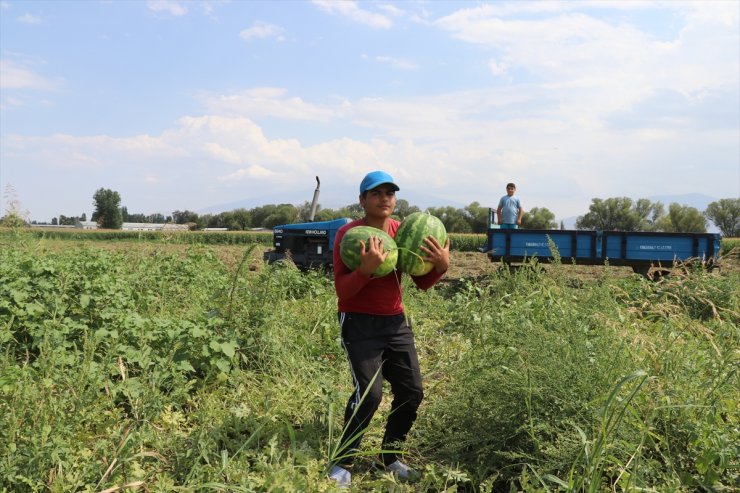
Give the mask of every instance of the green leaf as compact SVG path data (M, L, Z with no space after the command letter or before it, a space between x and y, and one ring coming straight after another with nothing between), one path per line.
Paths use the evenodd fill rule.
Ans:
M20 304L28 298L28 293L24 291L12 290L11 292L11 296L16 303Z
M227 373L230 371L231 367L230 363L228 360L224 359L218 359L216 362L216 367L222 371L222 372Z
M233 357L235 354L236 348L236 344L233 342L227 342L221 344L221 350L226 356Z

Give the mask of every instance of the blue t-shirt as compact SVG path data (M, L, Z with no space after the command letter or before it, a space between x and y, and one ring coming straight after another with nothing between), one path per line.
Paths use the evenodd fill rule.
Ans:
M519 211L521 207L520 201L518 197L506 195L499 200L498 208L502 208L502 222L506 224L516 224Z

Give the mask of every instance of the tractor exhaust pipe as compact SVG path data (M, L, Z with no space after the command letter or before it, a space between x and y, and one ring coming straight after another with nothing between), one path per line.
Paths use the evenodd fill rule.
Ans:
M309 218L309 222L313 222L316 212L318 205L318 201L320 190L320 181L318 176L316 176L316 180L317 184L316 189L315 189L311 206Z

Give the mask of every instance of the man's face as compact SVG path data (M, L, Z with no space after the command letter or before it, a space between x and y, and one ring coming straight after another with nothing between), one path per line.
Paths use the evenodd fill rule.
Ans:
M516 188L512 186L508 186L506 189L507 193L507 195L511 196L514 195Z
M393 212L396 204L395 190L389 185L383 184L367 192L364 197L360 195L360 204L368 215L385 218L390 216Z

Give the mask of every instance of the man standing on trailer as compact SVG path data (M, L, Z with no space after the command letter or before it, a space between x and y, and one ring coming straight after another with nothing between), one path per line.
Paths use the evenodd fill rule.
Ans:
M497 219L501 229L517 229L521 225L521 221L523 214L523 210L519 198L514 195L516 187L514 183L508 183L506 186L507 195L500 198L497 209Z

